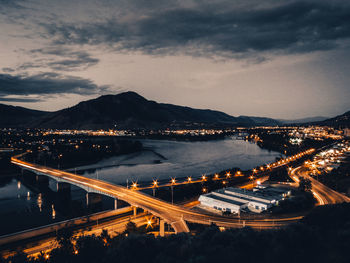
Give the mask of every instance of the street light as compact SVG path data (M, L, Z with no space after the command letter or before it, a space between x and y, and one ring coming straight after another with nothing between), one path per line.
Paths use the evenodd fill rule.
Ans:
M192 178L190 177L187 178L188 183L191 183L192 182Z
M155 196L155 188L158 187L158 181L157 180L153 180L153 196Z
M172 205L173 203L173 189L175 182L176 184L176 179L174 178L172 178L171 181L171 191Z
M202 180L205 181L206 180L206 176L204 175L202 175Z
M146 228L150 228L149 227L153 228L152 223L152 218L148 218L150 219L147 219L147 224Z
M157 180L153 180L153 187L158 187L158 181Z

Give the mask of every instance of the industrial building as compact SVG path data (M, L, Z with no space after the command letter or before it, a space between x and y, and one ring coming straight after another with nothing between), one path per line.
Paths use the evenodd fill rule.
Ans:
M200 196L199 200L202 206L211 208L226 212L238 214L242 211L248 211L258 213L260 213L267 210L273 206L278 204L278 202L291 194L291 191L288 189L278 188L267 186L258 186L252 190L248 190L244 189L231 187L217 190L210 193L206 194Z

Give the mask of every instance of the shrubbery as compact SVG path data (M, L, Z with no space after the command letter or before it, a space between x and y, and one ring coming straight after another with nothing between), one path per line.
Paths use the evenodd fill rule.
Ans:
M129 231L133 228L135 232L125 233L109 239L106 233L98 237L92 236L82 237L77 240L73 247L66 242L59 248L53 250L47 260L43 256L36 260L29 260L25 262L92 262L107 263L118 262L122 263L143 262L233 262L284 262L288 263L297 262L333 262L342 263L349 262L348 246L350 241L350 204L317 207L300 222L279 230L271 230L257 231L249 228L233 229L221 232L214 226L207 227L197 235L185 234L172 235L164 238L156 238L151 235L138 234L136 229L130 226ZM14 263L25 261L25 255L21 254L7 261Z

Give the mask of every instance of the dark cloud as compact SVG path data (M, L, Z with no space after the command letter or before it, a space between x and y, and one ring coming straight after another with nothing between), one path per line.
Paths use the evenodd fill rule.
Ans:
M16 71L15 70L11 68L7 67L4 67L3 69L2 67L2 71L7 73L12 72Z
M39 102L43 100L39 98L25 98L27 97L22 98L18 98L4 97L0 97L0 101L3 102L15 102L26 103Z
M41 96L59 94L73 94L88 95L102 93L108 90L109 86L98 86L90 80L78 77L61 75L56 73L43 73L31 76L24 76L4 74L0 74L0 99L9 101L8 96L23 96L18 99L27 100L32 98L25 98L30 95L36 95Z
M20 5L25 1L23 0L0 0L0 10L7 8L23 8L23 5Z
M82 70L97 64L100 60L95 58L90 57L87 53L80 52L82 53L78 55L75 58L71 59L65 59L52 62L51 62L47 64L51 69L56 70L64 71L71 70Z
M17 68L17 70L26 70L32 68L51 68L52 70L63 71L73 71L84 70L92 66L96 65L99 61L99 59L93 57L85 51L73 51L67 48L59 47L47 47L49 48L34 49L29 52L31 55L36 56L41 55L41 57L33 60L33 62L28 62L24 63Z
M108 21L95 23L73 24L62 23L45 25L48 37L53 39L55 44L89 44L93 45L106 44L120 50L139 51L149 54L176 53L189 53L193 55L225 55L239 57L244 57L250 54L280 52L289 54L310 52L320 50L327 50L335 48L340 41L350 37L350 5L339 1L316 1L292 2L288 1L281 4L269 5L261 7L253 6L233 9L229 1L226 6L221 3L217 7L213 4L208 9L208 5L185 8L178 8L164 9L149 13L139 18L126 20L110 19Z

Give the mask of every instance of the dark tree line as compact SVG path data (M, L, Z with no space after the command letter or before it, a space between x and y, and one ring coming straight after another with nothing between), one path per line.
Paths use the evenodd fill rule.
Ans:
M317 207L300 222L278 230L264 230L260 231L249 228L227 230L222 232L215 226L206 227L196 235L186 234L173 235L163 238L159 238L146 234L141 234L131 222L125 232L111 239L106 231L100 236L84 236L72 242L70 236L62 235L58 237L60 247L51 251L47 259L44 254L37 259L27 259L25 255L19 254L5 262L23 262L90 262L109 263L116 262L120 263L145 262L260 262L276 263L284 262L288 263L301 262L330 262L345 263L349 262L348 246L350 241L350 204Z

